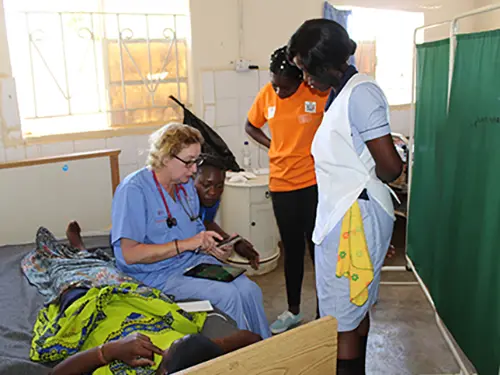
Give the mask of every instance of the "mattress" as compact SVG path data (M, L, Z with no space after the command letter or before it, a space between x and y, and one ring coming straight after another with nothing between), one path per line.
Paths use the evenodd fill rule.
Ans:
M32 329L39 311L43 306L43 297L37 292L36 288L30 285L24 276L20 267L20 263L25 254L32 250L34 245L0 246L0 375L44 375L49 373L51 368L29 361L29 353L32 336ZM235 322L217 310L213 315L208 318L202 333L210 338L226 336L236 331ZM88 247L103 246L109 243L108 237L97 237L84 240Z

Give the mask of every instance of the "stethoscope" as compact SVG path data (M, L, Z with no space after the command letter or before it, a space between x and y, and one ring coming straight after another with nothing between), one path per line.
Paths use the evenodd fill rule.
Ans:
M195 221L199 219L199 215L195 216L193 211L190 206L187 193L183 185L175 185L174 193L177 200L181 205L184 211L191 221ZM169 229L177 225L177 218L173 217L169 208L162 188L157 178L156 173L152 171L153 176L158 192L159 192L165 207L167 214L166 223ZM185 200L187 208L182 201L179 191L183 192Z

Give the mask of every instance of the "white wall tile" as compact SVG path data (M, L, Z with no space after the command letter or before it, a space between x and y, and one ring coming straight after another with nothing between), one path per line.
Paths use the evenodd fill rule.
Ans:
M259 146L259 158L258 167L263 168L269 168L269 162L268 149L264 148L263 146Z
M238 74L238 86L237 90L238 90L239 97L255 97L260 89L259 84L259 75L257 70L253 70L249 72L236 73Z
M215 86L216 100L229 98L255 96L258 92L259 88L258 71L238 72L231 70L219 71L215 72Z
M106 144L105 139L90 139L88 140L80 140L74 141L74 148L75 152L86 152L91 151L102 150L106 149Z
M11 77L7 78L2 78L0 82L0 96L2 112L2 116L4 121L3 125L8 129L14 129L18 128L21 123L18 102L17 98L16 85L14 78Z
M41 145L29 145L31 146L26 146L26 158L29 159L38 158L42 156L41 149Z
M120 171L120 177L121 181L130 174L134 172L139 169L137 164L133 163L135 164L121 164L119 165Z
M261 88L267 84L270 80L270 74L269 70L259 70L259 88Z
M140 169L146 165L146 161L148 157L149 151L149 134L145 135L141 135L137 137L137 165Z
M248 113L254 102L255 98L255 96L251 97L243 97L239 99L238 120L238 124L244 125L245 124L248 117Z
M47 144L42 144L41 147L41 154L43 157L52 156L57 156L61 155L74 153L74 146L73 141L66 141L68 142L63 142Z
M6 161L5 149L4 148L2 144L0 144L0 163L2 163Z
M236 72L227 70L228 71L220 71L214 72L215 84L215 94L216 100L227 98L233 98L237 96L235 89L238 83L238 78Z
M251 152L251 167L252 169L261 167L259 162L260 156L260 152L259 150L260 146L257 142L252 139L245 133L243 136L243 142L248 140ZM240 166L243 168L242 164ZM239 153L242 154L242 152Z
M410 127L413 126L414 120L414 112L410 108L406 110L395 110L391 111L390 115L391 119L391 131L397 133L404 134L402 135L409 136Z
M5 159L7 162L23 160L27 157L26 156L25 147L23 146L20 146L16 147L9 147L5 149Z
M271 137L271 135L269 127L267 123L260 129L269 137Z
M148 150L140 150L138 151L137 166L139 168L141 168L145 166L148 158L149 153Z
M202 75L202 87L203 103L206 104L214 104L215 102L215 86L214 73L215 72L212 71L208 72L203 72Z
M227 99L218 99L216 107L216 119L215 123L217 127L229 126L233 126L238 124L238 98L229 98Z
M214 127L216 124L216 106L214 105L206 105L204 109L204 112L203 119L209 126Z
M150 134L143 134L145 135L140 135L136 136L137 144L138 148L141 149L149 149L149 142Z
M242 151L244 139L241 132L242 126L232 125L234 126L228 126L215 129L220 136L221 136L235 156L239 164L241 165L242 159Z
M127 136L123 137L107 138L106 141L106 148L111 149L120 149L121 151L119 158L121 164L136 164L138 157L138 140L137 136Z

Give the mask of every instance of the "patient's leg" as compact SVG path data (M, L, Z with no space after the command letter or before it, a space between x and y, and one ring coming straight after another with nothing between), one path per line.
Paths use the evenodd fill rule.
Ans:
M82 250L86 249L85 248L83 241L81 237L81 229L79 225L76 221L71 221L68 225L66 231L67 238L70 244L71 245L76 248Z

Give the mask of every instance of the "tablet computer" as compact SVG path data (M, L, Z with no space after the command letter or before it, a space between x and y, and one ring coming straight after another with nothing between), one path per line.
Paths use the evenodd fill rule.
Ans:
M246 270L241 268L225 265L201 263L201 264L187 270L184 274L186 276L206 279L224 282L231 282L239 276L243 274Z

